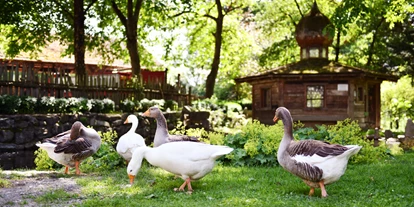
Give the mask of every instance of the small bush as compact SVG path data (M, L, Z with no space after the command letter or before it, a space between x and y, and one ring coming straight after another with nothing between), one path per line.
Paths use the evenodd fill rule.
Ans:
M336 125L332 125L328 126L329 137L326 141L333 143L344 145L356 145L363 146L359 153L351 157L350 161L356 163L370 163L379 161L388 156L387 151L387 147L383 144L377 147L374 147L373 142L368 140L364 138L366 136L362 133L362 129L359 126L357 121L351 121L349 118L343 121L339 121Z
M45 150L39 148L39 149L34 152L35 158L34 162L36 165L36 170L53 170L58 169L62 167L62 165L61 165L50 158Z
M32 97L28 96L22 96L24 97L20 97L21 101L21 104L18 109L18 113L21 114L31 114L35 112L35 107L37 102L37 98Z
M100 134L102 141L101 145L98 151L93 155L85 160L80 167L81 167L82 171L104 171L118 167L124 166L124 160L117 152L114 147L117 137L117 133L114 131L103 132L97 132Z
M19 97L15 96L7 95L7 94L5 95L1 95L0 98L0 113L3 114L14 114L18 112L19 107L21 104L21 100Z
M255 120L255 121L247 123L240 133L232 135L228 135L225 139L224 144L231 147L235 149L234 152L226 156L234 165L239 166L257 166L255 165L273 166L277 165L277 159L276 155L279 144L283 136L283 128L279 125L267 126Z

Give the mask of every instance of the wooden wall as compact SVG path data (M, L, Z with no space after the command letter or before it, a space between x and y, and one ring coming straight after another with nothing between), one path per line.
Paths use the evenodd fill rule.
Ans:
M336 81L332 80L318 82L314 80L309 82L303 81L285 81L282 79L276 79L272 80L263 80L252 83L253 111L253 118L257 119L266 124L273 124L272 120L277 106L283 106L289 109L295 122L299 120L307 125L324 124L335 124L339 120L350 118L358 121L361 127L371 127L372 122L378 122L380 116L375 117L377 120L369 120L367 116L368 105L373 103L368 103L367 96L368 86L379 86L380 82L370 82L364 79L356 81L352 79L348 80L340 80ZM306 86L309 84L324 85L325 92L324 97L324 107L320 108L306 108ZM266 88L271 89L271 105L264 108L261 102L261 89ZM362 87L364 91L363 100L357 101L354 94L356 87ZM338 90L338 84L348 84L348 90ZM379 102L378 96L380 92L376 90L376 101ZM380 113L378 108L376 113Z

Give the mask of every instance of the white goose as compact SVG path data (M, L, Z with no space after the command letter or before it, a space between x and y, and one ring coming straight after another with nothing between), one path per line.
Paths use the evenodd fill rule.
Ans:
M212 145L203 143L191 142L170 142L155 148L143 147L138 148L134 151L132 159L128 165L127 170L130 180L130 184L133 184L134 179L141 166L144 157L151 165L159 167L180 177L184 180L184 183L178 188L173 189L176 191L184 191L185 186L187 185L187 190L191 192L193 190L191 186L191 181L200 179L210 172L211 172L215 164L215 160L222 156L227 154L233 151L234 149L226 146Z
M68 174L69 167L76 167L76 174L79 175L80 173L79 165L81 161L97 152L100 147L101 143L101 138L97 132L94 129L85 127L81 122L77 121L72 125L71 130L59 134L51 138L45 139L44 143L38 143L36 144L38 147L47 151L49 157L60 164L65 165L65 174Z
M322 197L326 197L328 195L324 186L339 180L345 172L349 158L360 151L361 146L355 145L348 145L344 146L335 144L331 144L316 140L308 140L294 141L292 130L293 121L290 113L285 107L280 107L275 110L274 123L281 119L284 125L284 134L277 153L277 158L280 165L286 170L302 179L310 188L309 196L314 194L314 188L321 188Z
M162 112L157 106L152 106L154 107L151 107L145 112L141 115L148 117L151 117L155 119L157 123L157 126L156 131L154 137L154 147L157 147L165 143L181 141L186 141L199 142L199 141L196 137L185 135L170 135L168 131L167 122Z
M131 114L126 119L124 123L124 124L131 123L132 123L130 130L119 138L116 148L117 152L126 160L127 164L131 160L132 154L135 148L140 147L146 146L144 138L139 134L135 132L138 126L139 122L138 118L135 115Z

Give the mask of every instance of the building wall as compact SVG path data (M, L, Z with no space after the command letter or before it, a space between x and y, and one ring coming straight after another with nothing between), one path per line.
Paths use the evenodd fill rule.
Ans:
M253 118L257 119L265 124L273 124L272 118L277 107L283 106L289 109L295 122L299 120L306 125L325 124L335 124L339 120L350 118L359 122L360 126L364 128L370 127L379 120L370 120L367 115L369 103L368 90L368 86L376 86L381 83L370 82L364 79L355 80L321 81L287 81L276 79L273 80L263 80L252 83L253 103ZM324 85L324 107L320 108L306 108L306 90L308 85ZM270 89L270 103L264 104L263 91L265 89ZM380 92L376 90L374 96L378 97ZM370 101L380 101L377 97L375 100ZM375 113L380 113L378 108Z

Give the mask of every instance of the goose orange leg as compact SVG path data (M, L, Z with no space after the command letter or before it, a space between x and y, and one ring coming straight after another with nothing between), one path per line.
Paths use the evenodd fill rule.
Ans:
M324 181L320 181L319 184L319 185L321 189L321 191L322 197L326 197L329 195L327 193L324 185Z
M191 192L193 191L191 184L191 179L189 178L187 178L188 182L187 180L187 187L188 191L192 191Z
M64 174L68 174L69 170L69 167L67 166L65 166L65 169Z
M190 184L191 179L189 178L187 178L184 182L178 189L176 188L175 187L174 191L184 191L185 186L187 185L189 191L192 191L191 182Z
M309 196L312 196L314 193L314 188L312 186L310 189Z
M76 175L80 175L79 162L80 161L75 161Z

